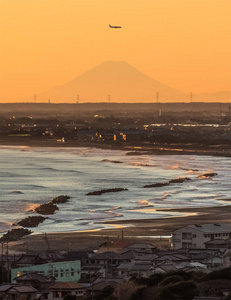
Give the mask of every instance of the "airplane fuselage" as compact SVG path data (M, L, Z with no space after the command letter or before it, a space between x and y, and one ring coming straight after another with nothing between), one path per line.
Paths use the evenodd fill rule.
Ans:
M111 26L109 23L109 27L112 28L116 29L121 28L123 27L119 26Z

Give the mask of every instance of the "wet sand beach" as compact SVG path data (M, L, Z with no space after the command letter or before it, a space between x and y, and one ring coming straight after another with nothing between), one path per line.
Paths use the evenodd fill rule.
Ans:
M51 233L47 234L47 241L48 239L50 249L54 250L63 251L85 249L97 249L102 244L107 241L119 241L123 240L127 244L134 243L146 242L154 244L162 249L166 249L170 246L169 241L169 237L173 230L190 224L217 223L224 223L231 224L231 205L225 205L225 206L173 209L171 211L186 213L186 216L182 217L177 217L153 219L147 219L106 221L106 223L111 224L114 228L110 229L92 230L81 232L67 232ZM32 234L19 241L9 243L9 247L10 253L25 252L36 250L48 249L48 245L45 241L45 235L41 234Z

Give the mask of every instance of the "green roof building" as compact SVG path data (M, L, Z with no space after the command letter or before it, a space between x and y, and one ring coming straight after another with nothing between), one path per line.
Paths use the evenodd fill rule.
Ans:
M28 272L36 272L43 275L49 276L53 276L56 280L56 281L61 282L69 281L76 282L80 279L81 275L81 264L79 260L75 261L57 262L55 262L30 266L23 267L11 269L11 283L16 282L15 280L17 277L22 275Z

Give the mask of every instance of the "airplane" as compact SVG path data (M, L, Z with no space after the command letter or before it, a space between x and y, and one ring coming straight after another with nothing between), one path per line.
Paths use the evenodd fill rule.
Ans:
M121 28L123 27L119 26L111 26L109 23L109 27L112 28L116 29Z

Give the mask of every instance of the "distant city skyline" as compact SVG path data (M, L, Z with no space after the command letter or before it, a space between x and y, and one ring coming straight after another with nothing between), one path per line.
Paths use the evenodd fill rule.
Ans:
M30 97L34 99L37 94L36 100L40 101L38 95L53 87L63 85L105 61L125 61L152 78L188 95L190 102L190 94L209 93L231 90L231 24L230 20L231 2L227 0L173 0L155 1L151 0L137 1L126 1L118 0L114 2L103 0L94 1L58 0L9 0L0 2L0 102L19 102ZM118 30L111 30L107 24L119 24L122 28ZM113 94L109 92L106 97L110 94L113 103ZM219 101L230 102L230 98Z

